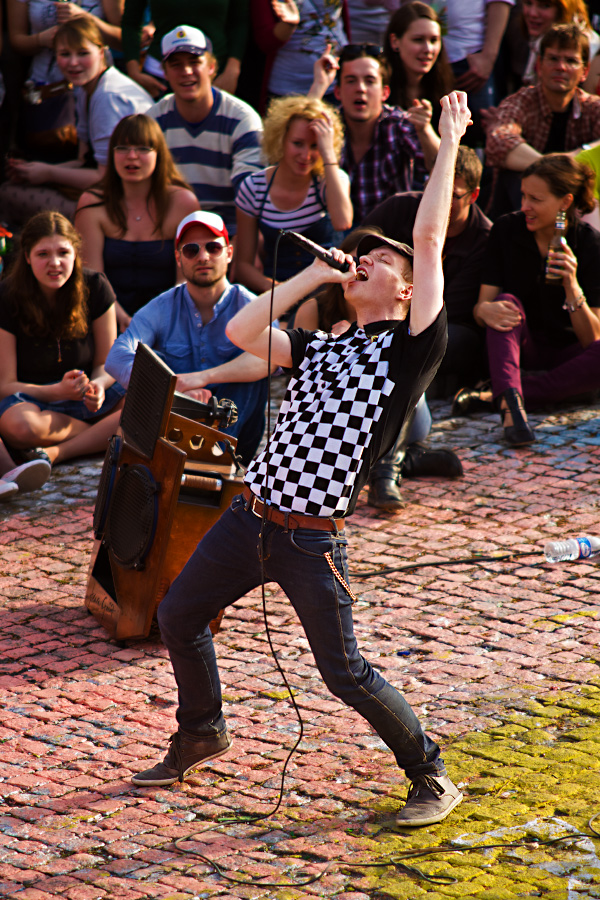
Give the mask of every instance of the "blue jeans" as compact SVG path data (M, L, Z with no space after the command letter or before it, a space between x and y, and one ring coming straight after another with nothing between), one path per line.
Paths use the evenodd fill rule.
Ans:
M333 573L324 555L328 552L337 571L348 581L345 535L305 529L289 530L267 521L264 531L265 582L277 582L287 595L302 624L321 675L330 692L357 711L376 730L411 779L420 774L446 774L439 748L425 733L408 703L359 653L353 629L351 597ZM225 729L219 675L209 624L221 610L261 584L259 538L261 519L248 509L240 495L205 536L159 606L158 617L162 638L169 652L179 691L178 721L180 732L189 737L217 734Z

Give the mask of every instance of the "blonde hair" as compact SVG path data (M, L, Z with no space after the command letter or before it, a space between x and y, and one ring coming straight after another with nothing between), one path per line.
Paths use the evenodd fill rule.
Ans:
M292 95L275 99L270 103L264 123L262 142L262 149L266 162L270 165L280 162L284 154L284 142L293 119L302 119L308 122L321 118L326 114L331 118L334 132L333 143L336 159L339 160L343 146L344 136L342 121L338 112L320 99L312 98L302 95ZM311 174L323 174L323 162L320 157Z

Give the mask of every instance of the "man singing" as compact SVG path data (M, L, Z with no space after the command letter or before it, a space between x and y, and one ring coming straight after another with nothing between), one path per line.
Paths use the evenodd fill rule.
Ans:
M224 720L218 671L209 623L226 607L262 583L261 550L265 582L277 582L288 596L302 624L321 675L330 691L366 719L388 746L412 783L406 804L396 819L401 826L421 826L442 821L460 802L463 796L447 775L438 745L426 735L406 700L360 655L354 636L344 537L344 518L352 512L371 465L392 446L404 421L433 377L445 350L447 329L443 299L442 251L449 217L457 149L471 117L462 92L443 97L440 123L441 147L418 211L413 232L414 248L377 235L366 236L358 246L359 266L335 249L335 258L350 262L350 270L344 274L319 261L275 289L273 317L278 317L325 282L340 282L357 314L357 323L339 337L300 330L285 332L269 325L270 296L267 292L245 307L228 323L227 334L236 345L266 360L270 335L272 363L293 371L269 447L249 466L244 491L205 536L158 608L158 618L163 640L169 651L179 692L178 727L164 761L132 778L135 785L167 785L183 778L201 763L225 753L231 744Z

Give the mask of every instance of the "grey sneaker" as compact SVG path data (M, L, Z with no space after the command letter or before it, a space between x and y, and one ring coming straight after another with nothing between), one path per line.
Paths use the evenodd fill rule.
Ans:
M416 776L410 787L405 805L396 818L397 824L406 827L418 827L437 823L443 820L463 799L463 795L447 776L431 775Z
M151 768L135 775L131 779L132 783L139 786L163 786L170 785L178 781L182 782L189 773L202 763L222 755L228 750L232 742L226 730L220 734L203 738L191 739L184 736L177 732L171 736L169 749L163 761Z

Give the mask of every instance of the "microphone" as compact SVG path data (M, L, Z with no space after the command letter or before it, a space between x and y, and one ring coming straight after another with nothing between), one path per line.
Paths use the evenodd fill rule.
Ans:
M322 247L300 234L292 231L281 229L279 234L288 238L314 256L323 261L332 268L345 273L350 270L350 265L347 261L342 262L338 262L333 256L331 252Z

